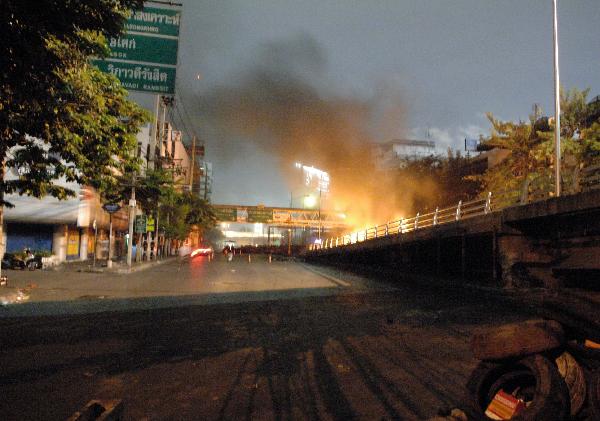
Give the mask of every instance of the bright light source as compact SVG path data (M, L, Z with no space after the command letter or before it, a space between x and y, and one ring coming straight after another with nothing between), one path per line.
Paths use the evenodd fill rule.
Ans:
M312 195L309 195L304 197L304 207L307 208L313 208L315 207L317 203L317 199L316 197Z
M322 239L318 238L316 240L315 238L314 244L320 244L318 245L322 244Z
M324 193L326 193L329 191L330 177L328 173L313 166L306 166L299 162L295 162L295 168L302 169L304 177L304 182L306 186L314 187Z
M209 247L210 248L200 248L193 251L192 252L190 256L190 257L194 257L198 255L202 255L206 256L207 255L212 254L213 250Z

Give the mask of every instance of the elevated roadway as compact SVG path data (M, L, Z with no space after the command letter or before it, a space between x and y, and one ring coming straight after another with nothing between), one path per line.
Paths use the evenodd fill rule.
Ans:
M335 265L362 266L368 268L385 268L393 272L429 275L463 280L479 284L512 287L555 287L561 285L600 289L600 189L548 199L532 203L508 207L495 211L489 200L465 205L372 228L346 236L326 239L322 248L308 252L306 258L310 261Z

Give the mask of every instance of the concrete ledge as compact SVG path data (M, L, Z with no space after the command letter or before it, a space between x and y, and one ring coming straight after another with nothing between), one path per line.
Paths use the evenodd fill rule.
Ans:
M562 196L559 198L553 198L525 205L507 208L502 210L503 220L508 223L559 215L563 215L582 212L589 213L596 211L600 212L600 190L587 192L571 195Z

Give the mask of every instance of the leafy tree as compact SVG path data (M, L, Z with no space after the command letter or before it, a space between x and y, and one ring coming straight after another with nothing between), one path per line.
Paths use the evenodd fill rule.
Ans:
M500 164L487 170L482 176L473 176L475 180L481 181L485 192L489 191L498 192L504 190L513 190L518 188L526 177L536 171L540 165L539 157L546 155L540 153L539 139L531 136L533 132L531 124L523 122L514 123L501 121L495 118L490 112L486 114L492 126L490 136L484 140L483 144L489 148L509 149L512 153Z
M169 189L164 192L161 204L160 210L162 217L162 221L161 225L167 238L179 240L184 240L188 235L194 226L201 230L205 230L214 226L216 222L216 218L213 211L208 202L188 192L180 192L174 189Z
M210 204L205 200L191 193L178 190L173 178L173 173L169 170L162 168L152 169L147 170L144 176L136 178L135 184L136 194L136 199L141 208L148 214L153 214L158 220L159 232L163 232L166 239L185 240L193 229L204 231L214 226L216 222L216 218ZM106 200L113 202L125 202L130 196L132 180L124 176L120 178L120 189L115 190Z
M38 197L49 195L63 199L75 193L55 182L60 178L90 185L104 192L114 188L117 181L115 174L136 168L136 162L132 154L139 125L148 118L147 114L126 98L127 93L114 77L102 73L87 62L91 56L107 54L105 36L114 36L119 33L130 9L142 7L142 0L3 0L0 4L0 23L4 29L0 49L0 161L6 169L19 170L19 177L7 179L0 175L0 205L5 205L4 194L11 193L26 194Z
M480 183L468 178L471 161L469 157L464 157L458 152L454 153L449 150L447 156L439 155L433 155L417 158L408 158L404 160L402 168L397 171L395 184L398 188L398 194L404 197L410 196L412 207L412 212L423 212L432 211L436 208L458 203L459 200L467 200L472 198L477 194Z
M528 122L521 121L517 123L500 121L488 112L488 118L492 126L490 136L482 140L486 149L497 148L510 150L510 154L503 162L493 168L489 168L483 176L473 178L482 183L485 191L519 190L525 181L539 181L539 188L549 192L553 190L555 157L554 146L554 124L552 120L544 117L531 116ZM593 106L586 101L589 90L580 91L572 88L569 92L561 91L561 165L563 177L563 183L569 179L576 168L588 163L596 157L600 151L600 122L597 117L593 118Z
M202 230L205 230L211 228L215 225L217 220L213 209L207 201L191 193L187 192L182 196L184 201L189 204L190 208L186 216L185 220L188 225L197 227Z

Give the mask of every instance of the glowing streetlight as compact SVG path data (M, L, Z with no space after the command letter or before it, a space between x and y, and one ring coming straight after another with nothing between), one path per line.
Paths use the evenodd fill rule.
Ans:
M304 207L307 208L313 208L315 207L317 203L317 199L315 196L311 195L308 195L304 197Z

